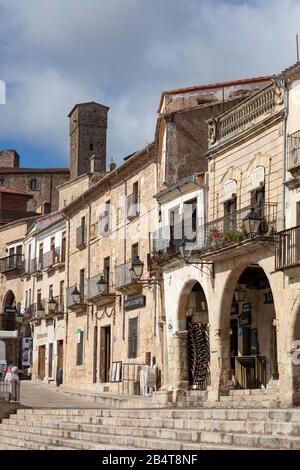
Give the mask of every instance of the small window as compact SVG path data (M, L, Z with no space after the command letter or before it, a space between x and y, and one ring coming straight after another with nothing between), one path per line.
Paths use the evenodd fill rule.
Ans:
M38 183L37 179L32 179L30 182L30 189L33 190L37 190L38 188Z
M0 186L4 186L5 184L5 180L4 179L0 179Z
M83 331L79 331L77 334L77 347L76 364L78 366L83 365Z
M94 146L91 142L90 147L90 151L93 151L94 150Z
M139 247L138 243L136 243L132 245L131 250L131 258L133 262L139 255Z
M137 357L137 353L138 333L138 319L139 318L136 317L129 319L128 330L128 358L135 358Z

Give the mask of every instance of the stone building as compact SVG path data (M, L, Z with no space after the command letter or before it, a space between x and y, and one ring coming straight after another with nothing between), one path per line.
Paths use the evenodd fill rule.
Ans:
M261 388L259 399L284 404L299 403L299 372L298 357L299 323L297 266L298 262L297 245L297 164L297 142L299 63L275 77L273 81L223 114L209 121L207 158L208 168L205 178L206 222L195 223L193 237L182 234L178 241L177 253L171 253L167 260L164 252L158 251L158 262L164 274L164 292L167 334L167 368L170 373L165 387L173 390L173 398L186 393L187 389L203 391L209 400L237 400L241 395L239 389ZM183 180L183 197L189 192L188 181ZM156 196L164 204L167 194L162 191ZM169 187L170 195L177 188Z
M32 197L28 200L27 207L27 212L48 213L58 209L58 194L57 187L69 179L69 168L24 168L19 166L20 162L20 158L15 150L0 150L0 187L9 188L28 193Z
M27 211L27 207L28 203L32 197L29 193L11 188L7 187L0 186L0 225L3 225L18 219L22 219L27 217L31 217L35 215L35 211L31 212Z
M65 341L65 280L66 240L65 219L60 211L37 219L28 231L24 240L24 262L22 306L24 315L31 328L32 348L32 379L41 380L48 382L56 380L58 369L63 378Z
M28 229L35 219L35 217L31 217L9 223L0 227L0 330L0 360L6 360L8 364L14 364L18 363L20 346L20 342L25 335L30 335L25 326L21 326L18 320L22 314L23 287L22 276L24 272L24 253L23 242Z
M138 393L140 370L144 365L156 364L161 371L160 324L161 319L160 298L160 286L155 282L149 280L151 272L147 270L151 245L151 234L159 215L153 195L156 187L156 170L154 146L151 144L126 159L122 165L108 174L63 209L67 222L68 253L67 276L67 306L69 310L67 332L68 341L65 378L67 383L79 386L92 386L101 391L109 391L117 393ZM135 262L137 262L137 269L143 267L143 276L135 275ZM122 362L122 382L119 367Z

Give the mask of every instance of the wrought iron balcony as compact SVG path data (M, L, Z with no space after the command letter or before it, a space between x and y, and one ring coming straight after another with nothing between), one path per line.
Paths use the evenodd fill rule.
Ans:
M88 280L88 300L93 303L99 306L103 306L108 305L114 302L116 297L115 288L111 283L109 279L105 279L106 285L103 285L103 290L102 292L99 283L100 278L104 279L103 274L99 274Z
M204 253L213 252L235 246L247 240L250 240L256 237L263 237L271 239L274 239L276 229L277 213L277 203L266 203L261 207L248 206L233 213L217 219L210 222L205 225L204 240L204 245L200 252ZM244 220L252 209L261 218L257 233L253 234L247 232L245 226Z
M296 266L300 265L300 225L296 226L277 233L275 239L276 243L275 245L276 249L275 254L275 270L282 270Z
M132 192L127 198L127 218L130 219L135 217L139 215L140 211L140 193L138 192Z
M22 254L15 254L0 259L0 272L3 273L16 270L21 271L25 270L24 269L24 258Z
M79 312L83 312L86 311L88 303L87 293L88 291L88 286L87 281L85 281L84 286L73 285L67 289L66 306L68 309ZM77 289L78 295L74 295L74 294L75 289L76 291Z
M56 248L45 253L44 252L42 264L43 264L43 269L51 268L61 264L65 262L65 258L64 254L61 249L61 247Z
M132 265L132 261L130 260L116 267L115 274L115 289L122 292L131 293L140 292L142 289L142 285L136 282L132 278L130 269Z

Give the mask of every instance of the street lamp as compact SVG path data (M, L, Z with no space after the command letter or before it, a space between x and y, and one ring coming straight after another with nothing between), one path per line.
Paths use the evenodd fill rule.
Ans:
M192 252L192 248L190 244L187 244L187 242L186 238L183 238L179 246L180 256L181 254L182 259L187 260L191 257Z
M237 302L242 302L244 301L246 297L247 291L240 286L235 290L234 294Z
M254 208L251 208L250 212L248 213L246 217L243 218L243 222L244 224L245 230L251 237L255 235L257 235L262 218L255 212Z
M99 294L105 294L107 291L108 284L104 278L103 274L102 273L99 279L96 283Z
M81 300L81 294L78 289L76 285L74 289L71 293L72 299L74 303L75 304L79 304Z
M131 268L129 269L132 282L139 281L141 280L143 273L144 267L144 263L140 260L139 256L135 256L137 257L132 261Z
M55 309L57 305L57 303L53 296L49 299L48 304L49 310L50 312L54 312Z

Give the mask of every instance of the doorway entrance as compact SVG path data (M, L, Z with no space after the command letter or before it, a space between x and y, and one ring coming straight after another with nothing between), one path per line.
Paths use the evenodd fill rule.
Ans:
M57 343L57 370L61 371L60 374L61 380L63 383L63 371L64 353L64 349L63 340L58 340Z
M39 346L38 353L38 379L43 380L44 380L45 376L45 365L46 349L45 345L41 345L43 346Z
M209 336L208 313L208 308L204 292L200 284L196 283L190 292L187 311L187 328L188 334L187 338L188 362L189 388L199 390L205 390L210 383L210 345Z
M53 343L51 343L49 344L48 361L48 377L51 378L52 378L53 372Z
M232 301L230 316L230 353L232 380L236 388L242 388L246 389L266 387L270 380L278 380L278 369L275 312L273 297L268 279L263 269L257 265L253 265L246 268L239 277Z
M100 334L100 382L109 382L110 380L111 355L111 326L101 327Z

